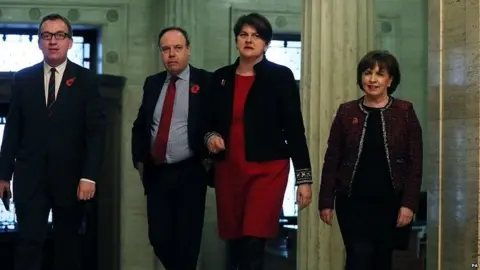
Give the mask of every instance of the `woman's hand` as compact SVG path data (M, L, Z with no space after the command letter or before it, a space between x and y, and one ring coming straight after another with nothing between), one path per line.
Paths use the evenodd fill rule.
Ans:
M312 195L311 184L302 184L298 186L297 191L297 205L299 206L299 210L301 210L308 206L311 202L312 198Z
M318 212L320 212L320 217L323 222L330 226L332 225L333 215L333 209L324 209Z
M403 227L411 223L413 218L413 211L406 207L401 207L399 211L398 217L397 220L397 227Z
M213 153L215 154L220 152L221 151L225 150L224 140L220 136L214 135L208 139L207 145L209 152Z

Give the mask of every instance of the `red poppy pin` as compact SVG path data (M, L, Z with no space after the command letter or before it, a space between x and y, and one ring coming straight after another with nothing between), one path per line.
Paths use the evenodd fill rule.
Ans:
M73 77L71 78L67 80L66 79L66 84L68 87L72 86L76 78L77 77Z
M358 118L355 117L354 119L353 117L352 124L358 124Z
M196 94L200 91L200 86L196 84L194 85L190 88L191 93Z

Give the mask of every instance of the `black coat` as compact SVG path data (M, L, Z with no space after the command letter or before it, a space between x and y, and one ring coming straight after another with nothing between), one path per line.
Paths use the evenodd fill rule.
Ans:
M292 158L295 169L297 184L312 182L311 173L311 167L300 103L300 94L292 72L289 68L270 62L265 58L254 66L255 80L249 92L245 105L244 112L245 152L247 161L258 162ZM205 143L210 135L214 133L219 134L224 140L226 146L228 144L234 101L234 92L236 69L240 61L238 60L232 65L226 66L215 71L212 78L211 95L209 99L209 107L210 117L206 118L208 130L205 137ZM224 153L217 155L218 160L224 158Z

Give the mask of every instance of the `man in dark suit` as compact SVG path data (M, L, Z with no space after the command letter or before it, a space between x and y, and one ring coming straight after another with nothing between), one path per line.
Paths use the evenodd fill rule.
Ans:
M206 186L209 177L203 162L206 155L203 145L204 128L201 121L205 115L204 99L208 92L211 73L188 64L190 51L189 47L190 43L186 31L177 27L170 27L161 31L158 38L161 56L166 71L148 77L145 82L142 103L132 129L132 153L133 163L139 172L143 183L147 200L147 212L149 228L149 239L156 255L167 270L195 270L199 253L203 226Z
M90 71L67 60L67 52L72 46L72 28L67 19L57 14L52 14L43 18L39 26L39 47L44 56L44 61L31 67L26 68L16 73L13 81L10 108L6 123L0 157L0 191L10 191L10 181L13 173L15 183L13 192L18 224L18 241L15 259L15 270L37 270L41 269L43 243L47 232L49 211L53 211L54 263L54 270L79 269L79 231L83 213L82 209L83 201L91 199L95 194L95 183L101 170L105 138L105 115L95 76Z

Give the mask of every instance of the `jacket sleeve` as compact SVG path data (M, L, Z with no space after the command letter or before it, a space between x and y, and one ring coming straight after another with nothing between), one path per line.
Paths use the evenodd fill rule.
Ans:
M310 184L313 182L309 152L306 139L303 118L301 110L300 97L300 93L293 74L291 70L285 67L285 73L279 78L283 78L284 85L283 87L281 105L283 117L283 126L289 150L295 170L296 185L305 184Z
M205 87L205 90L201 90L199 94L200 94L201 110L200 108L201 116L199 117L200 121L200 132L198 137L195 143L202 158L208 158L209 154L208 150L205 146L204 142L205 136L211 129L212 101L213 96L211 86L212 88L212 77L213 73L206 71L202 71L202 88Z
M149 83L150 77L147 77L144 83L142 101L140 105L139 109L137 113L137 116L133 124L132 131L131 148L131 152L133 165L136 169L139 162L144 162L144 148L143 146L145 142L145 133L147 129L146 117L145 114L144 109L145 95L145 91Z
M407 118L409 130L408 134L408 152L409 156L408 160L410 165L410 173L411 175L406 181L401 205L410 209L416 213L420 196L422 180L423 160L423 147L422 130L412 104L408 108Z
M325 154L321 178L318 206L318 210L329 209L334 209L335 189L335 184L337 175L337 171L341 161L341 153L344 146L344 134L341 120L342 114L342 105L340 105L331 126L326 153Z
M88 81L88 90L87 88L88 98L85 112L86 116L86 155L81 178L93 181L97 181L100 175L103 164L104 152L106 140L106 117L104 100L100 93L98 80L94 74L89 74Z
M203 100L203 127L204 132L203 141L204 148L208 156L212 156L213 154L208 152L207 144L209 139L213 136L217 136L222 137L220 133L218 132L217 127L217 123L215 111L215 107L218 101L216 99L217 95L216 94L218 90L219 71L215 71L210 77L209 84L209 90L207 95L204 95Z
M10 106L7 118L3 136L3 142L1 146L0 157L0 180L4 180L7 181L11 180L15 165L15 160L17 153L19 143L21 134L22 119L21 114L21 90L17 83L17 79L15 76L11 87L11 93Z

